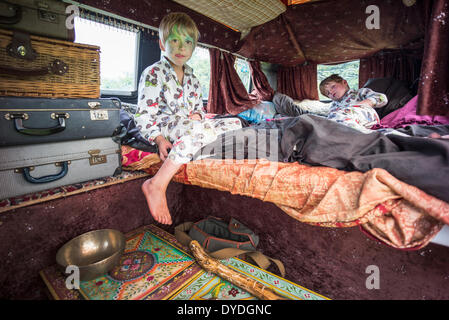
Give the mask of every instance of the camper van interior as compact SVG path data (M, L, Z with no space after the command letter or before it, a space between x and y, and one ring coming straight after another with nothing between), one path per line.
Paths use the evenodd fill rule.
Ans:
M285 265L285 279L327 298L341 300L449 300L449 0L443 0L139 0L4 0L0 0L0 181L0 299L37 300L80 297L76 295L57 296L56 284L44 277L42 271L55 265L58 250L70 240L91 230L114 229L126 235L150 224L174 236L176 226L213 216L228 222L232 217L259 235L257 250ZM163 17L172 12L185 12L196 24L200 35L189 64L200 84L205 119L237 119L243 127L223 134L182 164L167 187L166 198L172 224L161 224L152 217L141 185L163 166L157 146L141 133L142 127L137 120L142 114L139 84L151 81L140 75L165 55L160 46L159 25ZM320 82L332 74L340 74L352 90L367 89L384 94L388 102L375 110L378 123L363 132L332 120L329 115L334 102L320 91ZM39 167L65 149L63 157L53 160L51 178L40 178ZM33 114L41 114L56 107L49 125L42 122L32 123ZM91 124L81 116L81 103L89 103L87 113ZM78 165L87 149L89 160L86 166ZM275 263L268 267L268 273L280 275ZM97 281L93 287L98 289L104 281ZM373 286L373 270L377 272Z

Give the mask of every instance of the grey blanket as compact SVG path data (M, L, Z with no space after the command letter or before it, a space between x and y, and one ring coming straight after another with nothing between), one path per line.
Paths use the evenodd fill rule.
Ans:
M266 158L272 161L297 162L305 164L326 166L342 170L365 172L374 168L382 168L403 182L416 186L427 193L449 203L449 140L433 139L417 136L386 135L376 132L369 134L364 134L341 124L314 115L300 115L302 116L266 122L259 125L238 130L223 135L213 143L203 148L202 154L209 154L214 158ZM418 128L404 129L408 133L413 132L427 136L430 132L437 132L441 134L449 134L449 126L439 126L433 131L430 126L422 130Z

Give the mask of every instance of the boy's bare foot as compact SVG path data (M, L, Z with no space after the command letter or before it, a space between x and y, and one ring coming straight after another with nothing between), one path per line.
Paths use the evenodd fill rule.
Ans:
M142 184L141 188L146 198L149 209L154 219L158 222L162 224L172 224L172 221L170 213L168 209L165 192L162 188L155 184L153 179L148 179Z

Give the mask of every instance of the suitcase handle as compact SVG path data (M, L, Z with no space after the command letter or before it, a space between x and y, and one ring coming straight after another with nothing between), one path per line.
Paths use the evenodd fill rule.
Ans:
M44 136L54 134L62 131L66 129L66 124L65 119L69 117L69 115L64 113L59 114L55 114L51 116L58 119L58 125L50 128L27 128L23 126L22 119L28 119L28 114L8 114L7 117L8 120L14 120L14 124L16 131L22 134L36 136Z
M0 23L2 24L6 24L11 25L19 23L22 19L22 8L18 5L4 1L0 1L1 2L11 6L11 7L14 11L15 12L13 16L6 16L0 15Z
M37 178L32 177L30 174L30 168L22 168L23 172L23 175L26 181L27 181L34 184L47 183L55 181L60 179L64 177L68 172L68 161L66 161L61 163L61 167L62 167L61 171L57 174L53 175L49 175Z

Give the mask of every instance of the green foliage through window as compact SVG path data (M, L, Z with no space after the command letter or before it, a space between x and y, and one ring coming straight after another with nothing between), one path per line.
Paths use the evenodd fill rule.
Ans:
M235 68L247 91L249 91L251 81L251 77L249 63L246 61L242 59L238 58L236 58L234 65Z
M197 46L194 51L191 58L187 63L193 70L194 75L198 78L202 88L203 99L207 100L209 95L210 79L211 70L210 67L210 60L209 49ZM250 87L251 79L249 63L242 59L236 58L234 66L247 91L249 91Z
M137 63L137 32L128 31L111 26L77 17L75 19L75 42L86 44L95 45L100 47L100 64L101 90L127 91L130 92L137 89L136 63Z
M197 46L194 51L191 58L187 63L193 70L194 75L198 78L202 89L202 93L203 99L207 100L209 95L210 79L211 69L210 64L210 60L209 49Z

